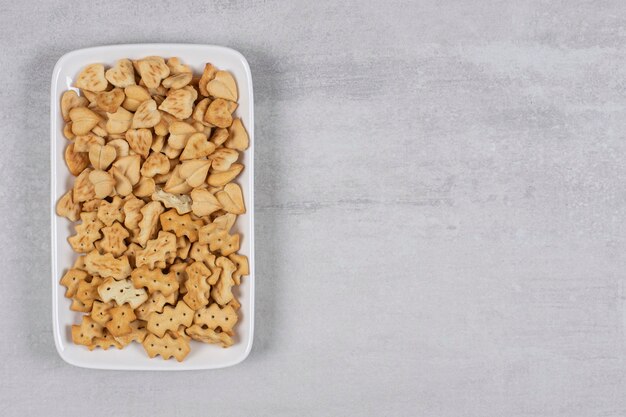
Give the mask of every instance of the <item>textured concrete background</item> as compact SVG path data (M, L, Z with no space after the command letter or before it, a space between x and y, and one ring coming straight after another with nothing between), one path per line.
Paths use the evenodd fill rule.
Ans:
M626 416L625 274L626 81L626 6L625 2L559 1L273 2L115 2L0 0L0 179L0 234L3 263L0 311L0 402L3 416L33 415L270 416ZM176 373L100 372L70 367L56 355L51 332L49 265L49 83L53 65L65 51L102 44L161 41L221 44L240 50L249 60L255 84L257 139L257 323L255 345L250 357L238 367L218 371Z

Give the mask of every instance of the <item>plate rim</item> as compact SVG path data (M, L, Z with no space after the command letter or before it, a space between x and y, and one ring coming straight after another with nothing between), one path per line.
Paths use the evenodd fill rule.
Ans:
M129 43L131 44L103 45L73 50L62 55L57 61L52 72L50 92L50 176L51 245L52 311L52 318L53 336L56 350L60 357L67 363L74 366L87 369L138 371L178 371L219 369L234 366L244 361L249 355L252 349L254 339L255 317L255 251L254 174L254 92L251 71L248 62L243 54L236 50L225 46L206 44L176 43ZM175 368L167 368L159 367L155 361L154 366L138 365L125 365L77 361L65 352L62 348L58 310L59 306L58 300L59 282L55 274L58 262L56 212L56 202L55 194L57 182L56 155L57 150L56 139L59 133L57 124L60 110L60 104L58 100L57 80L66 61L76 55L92 53L107 50L119 49L163 49L174 50L178 48L196 49L208 52L213 51L219 51L234 56L243 66L249 88L249 102L250 120L247 127L248 134L250 138L250 146L248 150L249 161L247 165L249 181L249 198L248 211L250 224L248 237L250 246L250 252L248 256L250 273L247 279L249 283L250 297L250 311L246 313L250 321L249 335L245 349L241 355L233 360L216 364L209 364L191 365L181 361Z

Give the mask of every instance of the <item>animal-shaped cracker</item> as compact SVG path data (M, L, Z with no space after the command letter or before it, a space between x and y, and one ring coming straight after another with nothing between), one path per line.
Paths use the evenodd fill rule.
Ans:
M233 343L231 336L224 332L216 332L215 330L208 328L204 329L201 325L195 324L186 329L186 334L190 336L192 339L200 341L206 343L217 344L221 344L225 348L230 347Z
M216 262L216 265L222 269L219 280L215 286L213 286L211 293L211 297L219 304L223 306L232 300L233 296L232 291L232 286L234 285L234 281L232 277L233 272L235 272L236 268L233 262L229 259L225 257L219 257Z
M89 283L85 279L79 283L76 292L75 299L79 301L83 306L90 309L92 306L94 301L98 299L99 297L97 290L98 285L102 282L102 279L98 277L93 277Z
M148 331L160 337L164 335L167 330L175 331L180 325L189 326L193 320L193 310L183 301L179 301L175 308L168 306L165 307L162 313L153 312L148 319L147 327Z
M240 238L239 234L230 235L227 230L219 227L221 226L214 222L202 227L199 232L199 242L202 244L209 244L209 249L213 252L218 251L225 256L229 255L239 250L240 244Z
M99 220L103 222L105 226L110 226L116 221L122 223L124 222L124 216L123 205L124 201L119 196L115 196L110 203L105 200L102 201L97 210L97 216Z
M101 238L100 230L104 224L97 218L97 213L93 212L91 213L81 213L80 218L81 216L82 223L76 226L76 234L68 238L68 241L75 252L84 253L94 250L94 242Z
M114 306L114 302L109 302L105 303L100 301L94 301L92 307L91 313L90 315L93 320L102 326L106 325L107 322L111 319L111 315L108 311Z
M85 256L85 268L90 274L105 277L112 277L118 280L124 279L130 275L131 269L127 256L123 255L117 259L110 253L100 255L96 249Z
M164 336L160 338L151 333L147 335L142 344L144 347L150 358L154 358L155 356L160 355L166 360L175 357L177 361L181 362L186 357L190 350L189 343L182 337L175 337L168 333Z
M140 211L142 215L142 217L138 224L140 230L134 241L144 247L149 239L155 236L159 219L159 215L163 213L164 209L160 202L156 201L153 201L142 207Z
M68 270L65 275L61 278L60 283L66 287L65 297L70 298L74 297L76 293L79 284L83 281L87 280L89 276L85 271L78 269L73 269Z
M102 301L107 302L114 300L120 306L127 302L134 310L145 301L147 300L148 296L146 292L143 288L137 289L133 285L129 279L125 279L117 281L112 278L107 278L98 288L98 292Z
M82 212L97 212L99 208L105 200L100 199L96 198L94 198L84 202L82 205Z
M183 299L194 311L208 304L211 286L208 284L207 279L212 272L201 262L195 262L187 267L186 271L188 278L185 284L187 292L183 298Z
M136 255L136 266L139 267L146 265L153 269L159 265L163 268L167 255L176 252L176 238L174 234L164 231L160 231L156 239L149 240L145 246L145 249L138 251Z
M111 318L107 323L105 327L108 329L112 336L121 336L130 333L132 330L130 323L136 319L133 309L127 304L114 307L109 310Z
M142 247L135 243L131 243L128 247L124 254L128 257L131 267L134 268L136 267L136 254L143 249Z
M215 267L215 261L216 257L211 253L207 244L202 244L199 242L194 242L190 250L189 256L194 260L203 262L212 269Z
M151 294L158 291L165 296L168 296L178 290L179 285L174 273L172 272L165 274L159 269L150 270L146 265L136 269L131 274L131 279L135 287L138 288L146 287L148 289L148 293Z
M115 336L115 340L123 346L123 347L129 345L133 340L141 344L147 335L147 331L145 327L145 323L138 320L134 320L130 325L131 331L125 335L119 336Z
M178 215L175 209L171 209L160 215L160 220L163 230L168 231L173 231L177 237L185 236L192 242L198 241L198 230L203 226L203 222L200 220L193 220L190 214Z
M103 237L99 242L95 243L99 250L109 253L116 257L122 255L128 249L124 241L124 240L129 237L129 233L121 224L116 221L112 226L102 228Z
M136 316L141 320L147 321L149 316L152 312L156 312L161 313L166 303L173 305L177 302L177 293L175 292L166 297L158 291L151 294L148 299L135 310Z
M244 255L234 253L228 256L228 257L235 265L237 269L232 275L234 281L236 285L240 285L241 280L241 276L245 276L249 275L249 269L248 258Z
M238 319L236 311L232 307L228 305L222 308L216 303L212 303L208 308L202 308L196 311L194 318L194 323L202 326L206 326L211 329L215 330L219 328L222 331L232 336L233 334L233 326L237 323Z
M92 344L94 339L95 338L104 336L104 330L103 326L96 322L89 316L83 316L80 325L72 325L71 330L72 339L75 344L83 345L87 346Z

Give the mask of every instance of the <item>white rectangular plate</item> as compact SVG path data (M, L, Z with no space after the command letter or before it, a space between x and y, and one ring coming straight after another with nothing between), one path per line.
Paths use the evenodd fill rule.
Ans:
M251 350L253 339L254 315L254 175L253 158L254 152L253 97L251 73L246 59L237 51L220 46L180 44L136 44L103 46L73 51L60 58L53 71L51 90L51 191L52 245L52 309L54 337L57 350L62 358L72 365L89 368L128 370L192 370L220 368L234 365L244 360ZM66 238L74 233L70 221L55 214L56 201L73 185L73 179L64 162L63 151L69 142L63 136L63 121L60 109L60 100L63 92L73 87L74 79L83 67L91 63L102 63L109 68L120 58L138 59L150 55L168 57L177 56L198 74L202 72L205 63L210 62L220 69L230 71L237 81L239 93L239 106L235 114L242 119L249 135L250 147L243 155L244 170L237 180L242 188L247 208L246 214L239 216L234 229L242 235L240 253L249 257L250 275L242 279L242 283L235 292L241 304L234 345L226 349L217 346L192 341L191 351L181 364L172 358L166 361L158 357L150 359L141 345L134 343L121 350L114 349L90 351L83 346L72 344L70 333L71 325L79 322L81 314L70 310L70 300L64 297L64 289L58 282L67 269L71 267L77 256L70 248Z

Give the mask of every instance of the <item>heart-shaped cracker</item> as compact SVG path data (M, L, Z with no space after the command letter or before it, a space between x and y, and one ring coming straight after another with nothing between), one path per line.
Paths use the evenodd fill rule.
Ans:
M121 173L129 179L130 183L134 186L139 182L140 178L140 167L141 159L140 155L129 155L117 159L113 164ZM110 141L109 145L110 144L112 146Z
M89 175L89 181L93 184L95 196L98 198L103 199L109 196L113 195L115 188L115 180L108 172L100 170L93 170Z
M120 107L113 113L107 113L108 119L105 126L106 130L109 134L109 136L115 134L122 134L129 130L133 122L134 116L133 114L122 107Z
M201 217L209 215L214 212L223 208L217 198L206 189L195 189L191 191L191 198L193 202L191 206L192 212L196 215Z
M229 134L228 139L223 143L226 148L234 149L239 151L243 151L247 149L249 145L249 138L246 130L240 118L236 118L228 129Z
M88 152L91 145L94 144L104 145L105 141L103 137L98 136L91 133L86 135L76 136L74 143L75 148L73 149L77 152Z
M96 103L97 107L103 111L110 113L116 112L123 102L125 98L125 95L123 90L119 88L115 88L110 91L103 91L98 93L96 97Z
M127 59L121 59L116 62L115 66L109 69L105 73L105 77L113 86L121 88L125 88L135 84L135 78L133 66L131 61Z
M103 302L115 301L119 307L127 303L128 303L133 310L135 309L147 300L148 296L146 292L143 288L135 288L129 279L116 280L113 278L108 278L98 286L98 293Z
M91 168L87 168L75 178L73 189L73 201L78 203L79 202L84 202L91 199L95 198L95 191L93 185L89 179L89 176L93 170Z
M220 148L208 157L212 161L211 166L211 172L222 172L227 171L231 168L232 164L236 162L239 157L239 152L233 149L224 148Z
M193 75L190 71L187 73L182 73L170 76L162 81L163 87L170 89L180 89L184 87L190 83L192 79Z
M203 73L198 83L199 92L203 96L207 97L209 94L207 88L208 83L216 76L217 70L211 63L207 63L204 68Z
M93 144L89 150L88 157L91 163L95 169L100 170L106 170L109 166L116 158L117 154L116 150L113 146L107 145L101 145Z
M98 114L86 107L73 107L69 112L69 116L72 122L72 133L77 136L83 135L87 135L102 119Z
M77 176L86 168L89 166L89 158L87 154L80 152L76 152L74 143L70 143L65 150L65 161L69 171L72 175Z
M141 104L146 101L151 99L150 93L144 87L137 85L132 85L124 88L125 95L125 99L122 105L125 109L135 113Z
M114 147L116 151L116 162L120 159L129 155L130 148L128 142L123 138L117 138L107 142L107 145Z
M100 64L92 64L85 67L78 76L75 82L75 86L81 89L93 92L97 92L106 90L108 83L105 77L104 65Z
M219 128L214 130L214 132L210 139L211 142L215 144L216 147L218 147L225 143L228 140L229 136L229 131L223 128Z
M169 125L169 133L168 144L172 147L176 149L184 149L190 136L197 132L195 128L191 125L185 122L174 122Z
M72 108L81 107L85 107L89 104L88 100L84 97L79 96L74 90L68 90L63 93L61 100L61 106L62 116L65 122L69 122L70 120L69 113Z
M167 60L166 64L170 70L170 74L172 75L176 75L186 73L192 74L192 72L191 68L187 65L182 64L179 58L177 57L172 57Z
M170 70L163 59L163 58L156 56L152 56L136 61L136 68L143 82L149 88L158 88L162 80L169 76Z
M152 99L143 102L139 106L134 114L132 122L132 129L143 128L151 128L158 124L161 118L161 115L157 108L157 103Z
M133 191L133 186L130 180L123 174L121 170L114 166L109 169L109 174L111 174L115 181L114 193L124 197L130 195Z
M185 119L191 116L193 110L194 96L189 90L183 89L176 90L172 90L158 108L161 110L170 114L181 120Z
M151 130L144 128L138 129L129 129L126 133L125 137L131 149L135 152L140 155L144 158L147 158L152 144L152 134Z
M243 164L234 163L227 171L219 172L213 172L208 175L207 182L210 186L217 187L223 186L235 179L243 169Z
M204 116L205 121L215 126L222 128L228 128L233 122L232 114L237 108L237 103L219 98L217 98L210 103Z
M147 197L151 195L155 192L156 185L154 179L150 178L142 177L137 185L134 187L133 192L135 196L143 198L143 197Z
M140 288L144 287L147 288L149 294L159 292L166 297L173 293L177 292L179 285L174 273L170 272L171 273L164 274L161 269L156 269L152 270L145 265L134 270L131 274L131 280L136 288Z
M246 211L241 188L237 184L233 183L229 183L224 186L224 190L219 192L215 195L224 210L230 213L237 214L244 214Z
M184 178L188 185L193 188L197 187L204 183L211 165L211 162L207 160L197 159L181 162L179 174L182 178Z
M208 140L207 136L203 133L194 133L189 137L186 145L184 149L179 158L181 161L194 159L198 159L203 158L211 154L215 151L215 145Z
M181 166L177 165L171 172L171 176L170 177L163 188L166 192L174 194L184 194L190 192L193 187L189 186L186 181L187 180L180 175L180 170Z
M141 175L145 177L153 177L158 174L164 174L168 173L170 169L170 165L169 160L164 154L156 152L152 152L146 159L141 168Z
M238 94L236 82L231 74L226 71L217 71L214 78L208 83L206 87L208 94L216 98L221 98L235 102L238 100Z

